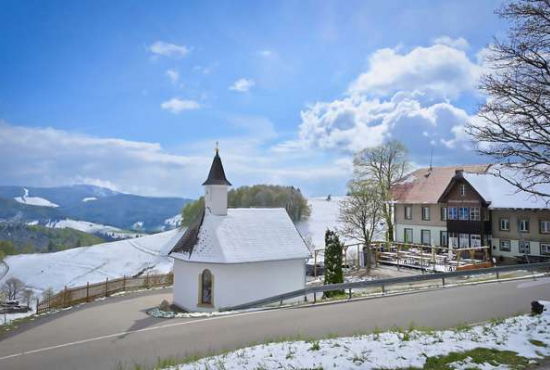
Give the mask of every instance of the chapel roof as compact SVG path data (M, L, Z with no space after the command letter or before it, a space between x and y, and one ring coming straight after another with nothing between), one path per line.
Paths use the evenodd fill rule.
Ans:
M170 256L184 261L193 262L218 263L242 263L310 258L310 253L304 241L284 208L243 208L239 209L228 209L228 213L224 216L214 215L208 212L203 212L199 222L191 226L177 243L170 253Z

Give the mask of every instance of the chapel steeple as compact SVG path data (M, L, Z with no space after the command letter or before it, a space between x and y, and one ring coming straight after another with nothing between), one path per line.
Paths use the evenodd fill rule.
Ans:
M211 214L223 216L227 215L227 194L228 188L232 184L227 180L219 152L218 143L216 143L216 153L211 166L207 180L201 185L205 186L205 207Z

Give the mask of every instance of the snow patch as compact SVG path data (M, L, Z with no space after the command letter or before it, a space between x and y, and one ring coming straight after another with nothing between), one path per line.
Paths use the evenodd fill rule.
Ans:
M29 194L29 190L25 188L24 189L25 194L21 197L14 197L14 200L22 204L44 207L50 207L55 208L60 206L46 199L39 197L30 197Z
M146 234L129 232L112 226L93 223L94 222L83 221L68 219L63 220L51 221L44 226L51 228L70 228L84 232L88 233L105 235L114 239L125 239L141 237Z
M10 267L9 271L5 278L15 277L21 280L39 295L46 289L52 287L56 292L62 290L64 286L71 287L84 285L88 282L93 283L104 282L106 278L112 279L127 276L134 276L146 269L162 274L170 272L173 264L172 259L165 256L160 250L166 249L166 244L172 245L181 237L183 230L177 229L166 232L134 239L130 239L78 248L52 253L8 256L5 261Z
M83 198L82 201L82 202L86 202L84 203L97 200L97 198L95 197L85 197L87 198Z
M205 358L196 362L167 368L171 370L190 370L200 368L218 368L220 363L227 370L264 368L268 369L293 368L356 369L423 368L427 358L447 355L452 352L463 352L479 348L495 349L501 351L512 351L528 359L539 359L550 354L550 326L549 303L540 301L547 308L541 316L520 316L511 318L499 323L491 323L462 330L450 330L430 332L413 331L394 331L377 334L312 341L291 341L260 345L242 349L222 355ZM504 365L486 363L476 364L470 357L460 361L454 362L452 368L461 369L500 370L509 369ZM542 342L545 346L535 346L536 341Z
M180 226L182 221L182 217L181 214L179 214L165 220L164 223L166 225L171 228L175 228Z

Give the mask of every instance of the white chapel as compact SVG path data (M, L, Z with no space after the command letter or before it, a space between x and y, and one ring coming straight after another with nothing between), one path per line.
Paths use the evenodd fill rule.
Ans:
M174 260L174 304L187 311L213 311L304 288L305 284L305 263L311 254L284 208L250 208L228 209L228 189L231 185L226 176L217 148L207 179L203 184L204 190L205 207L179 240L175 244L169 254Z

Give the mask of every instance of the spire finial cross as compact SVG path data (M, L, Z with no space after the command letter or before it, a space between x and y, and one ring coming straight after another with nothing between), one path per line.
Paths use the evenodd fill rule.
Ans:
M219 143L220 142L216 141L216 145L215 150L217 155L219 152Z

